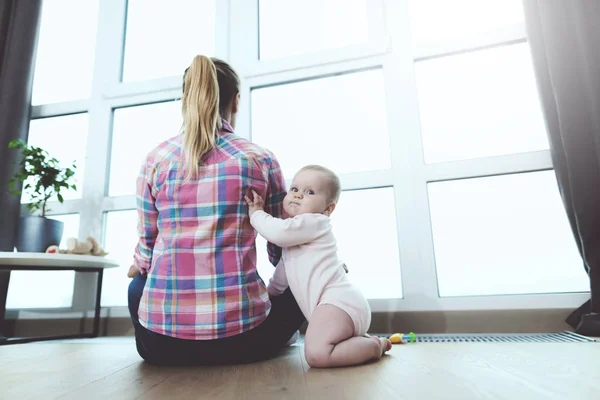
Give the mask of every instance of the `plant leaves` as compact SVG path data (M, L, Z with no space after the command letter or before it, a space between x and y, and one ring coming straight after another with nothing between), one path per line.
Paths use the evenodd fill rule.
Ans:
M76 190L75 182L73 182L76 168L75 161L71 167L61 168L59 161L55 158L50 156L48 152L40 147L30 146L20 138L10 141L8 147L12 149L18 149L21 153L21 159L18 163L18 169L9 182L9 188L13 194L21 194L25 189L30 201L27 205L28 210L32 213L40 210L43 217L48 210L47 203L54 195L61 204L64 200L62 191L71 189ZM16 186L24 183L23 190L16 190Z

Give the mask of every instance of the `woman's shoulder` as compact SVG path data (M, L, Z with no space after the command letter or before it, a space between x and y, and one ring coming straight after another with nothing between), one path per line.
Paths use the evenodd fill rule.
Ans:
M183 134L178 134L158 144L151 150L147 153L146 158L146 163L154 164L162 162L166 160L169 161L177 160L181 158L182 150L183 138Z
M272 151L264 147L245 138L239 136L235 134L232 134L227 137L227 141L232 150L236 152L238 156L243 156L255 159L265 163L270 164L277 161L276 157Z

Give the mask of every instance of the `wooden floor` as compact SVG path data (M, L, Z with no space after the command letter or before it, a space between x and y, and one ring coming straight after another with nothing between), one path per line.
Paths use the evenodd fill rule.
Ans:
M455 343L395 345L390 354L377 363L358 367L326 370L310 369L305 362L301 345L291 346L279 359L244 366L181 368L160 368L147 365L141 361L130 338L103 338L95 340L62 343L44 342L0 347L0 400L47 399L214 399L421 399L425 400L446 399L528 399L600 400L600 343L530 344L504 343Z

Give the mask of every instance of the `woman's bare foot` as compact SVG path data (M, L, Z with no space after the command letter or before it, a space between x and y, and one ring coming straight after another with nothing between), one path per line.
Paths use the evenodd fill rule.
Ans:
M382 338L374 336L369 336L369 338L374 340L377 344L379 350L378 354L376 358L378 359L382 357L387 351L391 350L392 346L392 344L390 340L386 338Z

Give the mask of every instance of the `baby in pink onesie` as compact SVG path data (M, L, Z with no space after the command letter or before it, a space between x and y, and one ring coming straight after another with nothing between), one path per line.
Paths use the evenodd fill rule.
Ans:
M259 234L270 242L283 248L282 257L267 288L271 296L281 294L288 285L309 323L305 337L305 357L311 367L336 367L354 365L378 359L392 347L389 339L367 336L371 320L371 309L366 299L357 287L348 280L343 263L338 259L336 240L332 231L330 217L340 196L341 188L339 178L329 169L314 164L303 168L296 174L284 201L284 209L290 218L284 219L275 218L265 212L263 199L253 191L253 200L246 196L250 214L250 222Z

